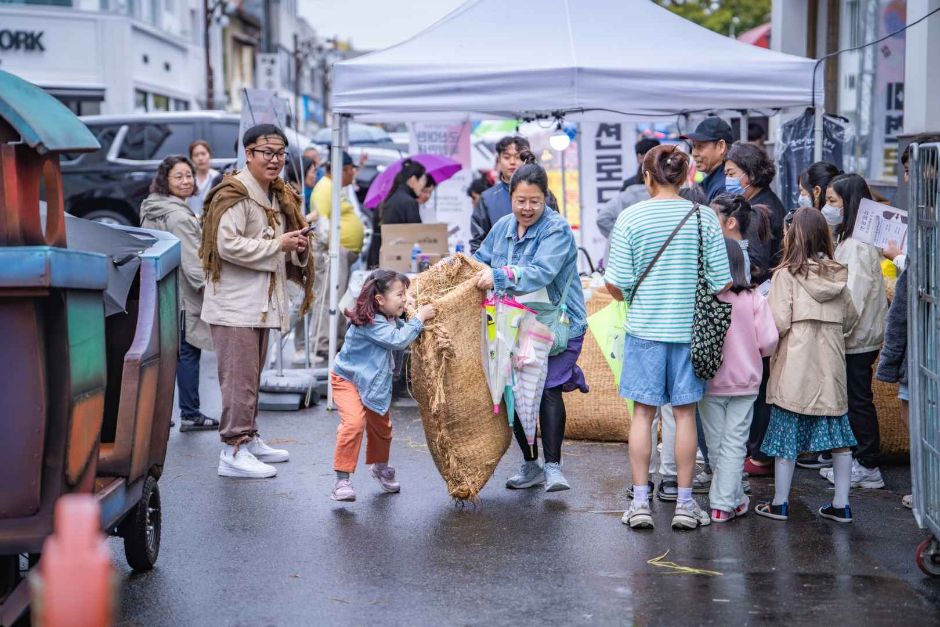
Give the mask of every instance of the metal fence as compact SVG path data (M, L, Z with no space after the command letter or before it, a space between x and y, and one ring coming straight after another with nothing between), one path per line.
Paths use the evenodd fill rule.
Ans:
M940 537L940 362L937 357L940 350L940 221L940 186L937 181L940 162L940 142L912 146L910 169L909 238L908 255L909 294L908 331L911 455L915 518L920 526L927 529L936 537Z

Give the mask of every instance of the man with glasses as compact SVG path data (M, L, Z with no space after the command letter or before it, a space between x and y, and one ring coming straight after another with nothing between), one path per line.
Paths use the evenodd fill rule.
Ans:
M280 176L285 162L288 141L284 133L274 125L264 124L247 129L243 139L247 160L247 168L224 177L222 183L211 191L206 200L200 256L207 275L202 317L209 324L218 359L218 371L222 394L220 434L223 444L218 469L219 476L243 478L265 478L276 476L276 468L269 464L289 461L288 451L269 447L259 436L257 425L259 379L266 358L268 329L288 330L290 311L286 282L291 279L304 287L303 313L312 301L313 263L308 251L308 238L298 196Z

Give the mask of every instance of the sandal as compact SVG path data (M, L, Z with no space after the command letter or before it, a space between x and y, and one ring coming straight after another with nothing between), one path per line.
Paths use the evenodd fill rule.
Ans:
M788 520L788 503L784 503L780 505L774 505L770 502L761 502L754 508L754 512L758 515L780 521L784 521Z
M180 422L180 432L212 430L218 430L219 425L219 421L203 414L198 416L186 417L181 417Z

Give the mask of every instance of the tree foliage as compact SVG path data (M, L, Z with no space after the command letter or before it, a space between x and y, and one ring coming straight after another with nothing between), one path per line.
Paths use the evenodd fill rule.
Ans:
M745 31L771 21L771 0L655 0L658 4L679 15L704 27L724 35L739 35Z

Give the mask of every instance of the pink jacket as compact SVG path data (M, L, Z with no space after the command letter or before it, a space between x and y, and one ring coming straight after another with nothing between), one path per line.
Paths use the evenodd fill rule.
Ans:
M778 344L779 334L766 298L755 289L735 294L729 290L719 295L719 299L732 305L731 325L725 339L723 350L723 363L715 377L709 381L706 394L710 396L741 396L754 395L758 393L762 377L762 357L767 357L773 354Z

